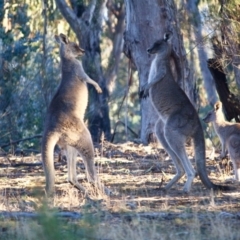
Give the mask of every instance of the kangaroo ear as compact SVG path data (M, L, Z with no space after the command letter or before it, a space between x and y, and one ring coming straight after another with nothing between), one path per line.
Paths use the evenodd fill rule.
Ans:
M165 33L164 36L164 41L169 42L171 41L173 35L171 31L169 31Z
M214 106L214 107L216 111L220 109L222 107L222 103L219 101L217 101Z
M63 43L68 44L69 42L68 37L65 35L61 33L59 36L60 38Z

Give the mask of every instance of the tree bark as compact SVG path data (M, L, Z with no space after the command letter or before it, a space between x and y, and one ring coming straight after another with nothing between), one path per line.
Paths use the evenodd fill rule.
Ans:
M188 64L185 55L185 51L183 45L183 41L182 37L176 16L177 16L176 7L173 0L161 0L163 1L155 0L150 1L140 0L125 0L126 10L126 28L124 36L125 43L124 48L124 52L138 71L139 81L139 86L144 85L147 81L151 62L153 57L147 54L147 49L157 40L163 37L164 33L170 30L173 34L173 47L171 63L173 72L175 79L187 94L192 102L193 98L192 92L194 87L191 81L189 81L189 77L191 69L188 68ZM151 136L154 132L155 123L158 117L148 98L145 100L141 100L141 140L144 144L148 143Z
M108 101L109 94L102 68L101 62L100 38L102 31L103 16L106 6L106 0L91 0L89 4L86 6L80 1L71 0L72 8L68 6L65 0L55 0L58 7L62 14L76 34L82 48L85 49L85 55L83 58L83 66L90 77L99 83L103 91L103 93L99 96L93 87L89 85L89 103L87 113L86 115L88 119L88 126L94 142L99 142L103 132L106 139L110 140L111 137L109 112Z
M199 63L203 80L209 103L213 106L217 100L216 90L215 89L214 85L214 81L208 68L207 62L208 56L207 56L205 48L202 34L202 30L201 19L198 7L198 4L199 0L190 0L188 1L187 2L187 9L190 16L190 20L189 24L193 24L195 39L197 45L197 50L199 59Z
M109 27L109 31L111 36L113 47L111 54L109 58L109 62L106 73L106 74L107 85L110 89L111 87L115 81L118 71L119 63L123 48L123 35L125 23L125 9L124 0L118 1L115 5L113 0L108 0L107 2L107 6L109 14L109 19L108 23ZM113 16L114 16L116 20L116 24L114 25L114 29L112 29L111 24L112 26L112 21Z

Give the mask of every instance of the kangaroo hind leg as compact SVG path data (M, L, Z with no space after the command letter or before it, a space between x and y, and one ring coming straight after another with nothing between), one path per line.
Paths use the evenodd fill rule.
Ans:
M170 146L166 140L164 136L164 124L161 119L159 119L156 124L155 127L155 132L159 141L170 156L176 168L176 174L172 180L166 185L164 189L167 191L168 190L177 182L178 182L180 178L184 175L184 169L180 160L173 150L172 150Z
M77 175L77 171L76 167L77 161L77 157L78 151L73 147L69 145L66 146L67 157L68 173L68 182L72 184L75 187L81 191L85 193L86 191L86 189L78 182Z
M94 163L94 150L91 136L87 128L85 128L81 138L76 147L80 154L84 162L84 163L86 170L86 174L88 181L89 182L93 184L95 188L108 195L111 195L112 193L108 188L104 187L104 186L100 181L97 175Z
M88 182L95 184L93 185L97 185L99 184L94 163L94 150L91 136L87 128L85 126L82 132L81 131L81 136L79 140L77 141L75 146L82 158L86 169L86 175Z
M165 127L165 133L164 135L168 143L172 150L176 155L181 163L187 176L187 180L184 186L183 191L187 193L190 191L192 183L195 177L195 171L189 159L188 158L185 148L186 137L180 133L175 129Z

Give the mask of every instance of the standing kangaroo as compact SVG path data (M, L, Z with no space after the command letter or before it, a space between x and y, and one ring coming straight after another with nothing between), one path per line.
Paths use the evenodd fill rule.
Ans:
M85 165L88 181L98 185L98 181L94 164L94 150L91 136L84 123L84 116L88 100L88 91L86 83L90 83L94 86L98 93L101 93L102 91L98 84L87 75L84 70L80 61L75 58L84 54L84 50L80 48L77 44L68 40L67 36L61 33L58 37L56 34L55 38L60 47L60 52L62 76L60 84L48 108L46 116L42 141L42 158L46 181L46 191L49 196L54 194L55 175L54 170L54 160L53 155L55 146L58 142L66 147L67 154L68 174L68 181L80 190L85 192L85 188L77 181L76 164L77 153L79 153L83 159Z
M175 165L177 171L175 177L164 187L167 192L186 172L187 180L184 186L183 191L187 193L190 191L193 180L195 176L195 172L192 165L187 156L185 148L186 140L190 137L193 139L195 151L195 158L197 167L197 171L203 184L209 189L218 189L225 190L230 189L226 186L222 186L213 184L208 177L206 169L205 154L205 142L202 127L197 112L184 92L175 81L172 74L170 66L170 57L172 50L172 46L171 41L172 37L172 33L165 33L164 38L155 42L152 47L147 50L149 54L156 54L152 62L147 83L140 89L140 97L144 98L148 96L148 92L150 92L151 101L159 116L155 126L156 135L162 145L171 157Z
M222 147L222 149L220 157L223 158L226 156L228 150L231 159L234 167L235 175L235 179L239 181L240 181L240 124L238 123L233 123L225 121L224 115L222 109L222 103L219 101L214 104L214 109L207 114L207 115L203 120L207 123L213 122L213 124L215 131L220 139Z

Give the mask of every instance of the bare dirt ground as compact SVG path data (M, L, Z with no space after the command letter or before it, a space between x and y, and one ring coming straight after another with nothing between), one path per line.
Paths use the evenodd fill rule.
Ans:
M240 220L240 188L238 183L232 181L233 175L232 165L228 160L210 159L211 151L207 151L207 163L208 175L214 183L236 186L236 190L225 192L213 192L205 188L198 177L196 177L192 186L192 191L188 194L183 194L182 190L185 181L185 177L166 194L160 189L174 176L175 169L171 161L165 151L160 147L155 145L149 146L144 146L130 142L123 144L111 144L105 142L96 149L96 165L101 180L111 191L113 195L108 197L93 191L92 194L96 201L89 203L79 191L67 183L67 167L66 162L63 157L59 162L57 154L55 159L56 179L56 192L58 193L51 204L61 212L80 213L88 206L94 214L100 211L104 218L104 222L114 226L119 224L118 220L123 218L127 221L133 222L134 216L150 220L164 220L164 227L168 223L168 228L174 225L186 229L192 221L197 219L202 223L198 225L204 229L211 225L212 219L221 219L227 223L231 223L231 227L237 231ZM43 190L45 182L40 155L22 156L0 156L0 216L7 216L7 213L32 213L36 212L45 195ZM87 188L87 184L84 179L84 166L79 156L78 171L80 173L80 179ZM187 149L188 155L195 167L193 149L190 145ZM116 239L111 237L105 239ZM230 239L236 239L234 236ZM222 224L226 227L225 223Z

